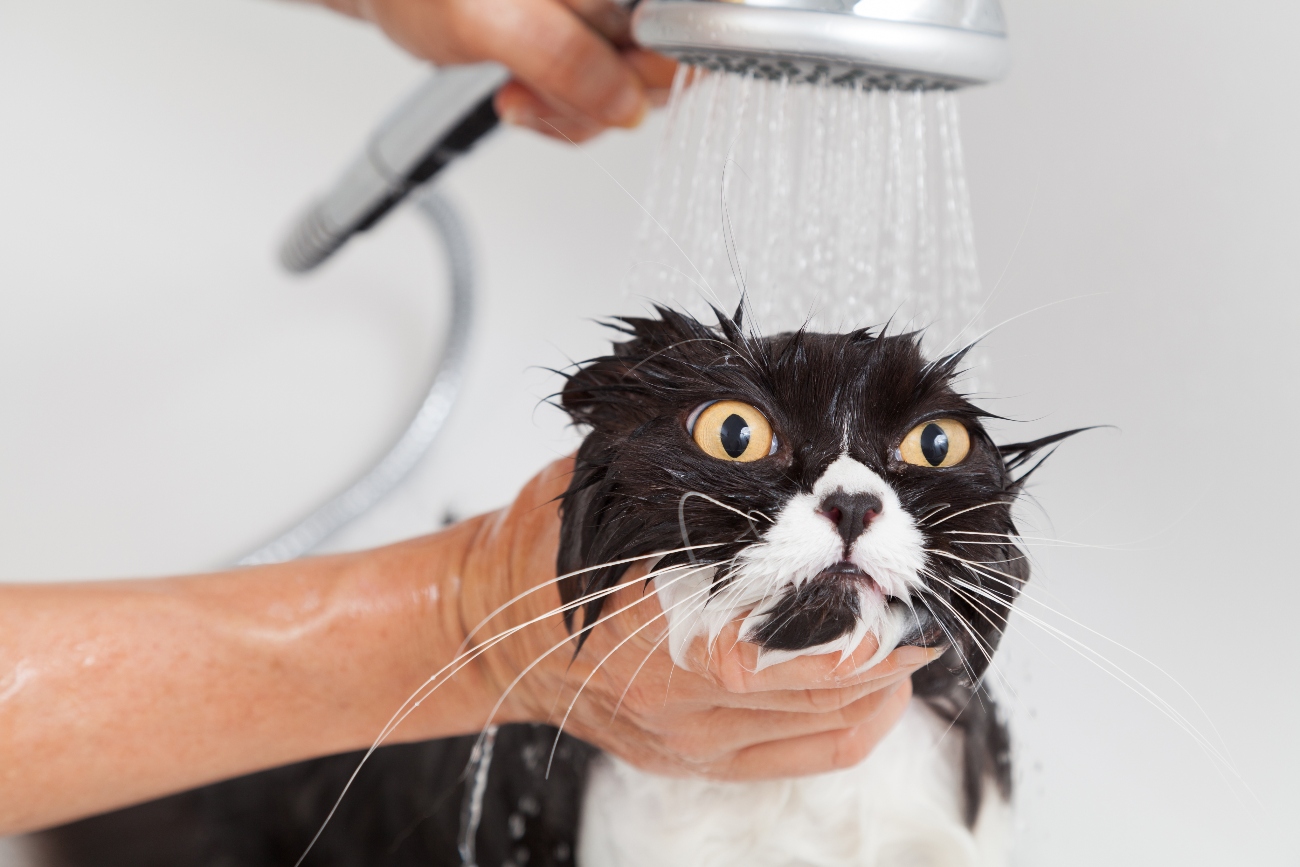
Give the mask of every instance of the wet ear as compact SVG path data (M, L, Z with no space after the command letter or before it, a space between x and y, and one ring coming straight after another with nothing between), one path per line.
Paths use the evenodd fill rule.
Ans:
M621 399L628 389L627 385L630 369L635 362L615 354L587 362L569 377L560 395L560 402L575 424L583 424L598 428L609 428L615 420L610 414L627 403Z
M673 383L674 369L684 363L690 365L689 357L697 354L700 344L716 342L717 333L688 314L655 305L656 318L619 317L606 323L610 328L631 338L614 344L612 354L584 362L570 375L560 395L560 403L576 423L607 431L626 429L640 422L650 412L656 397Z
M1079 433L1107 426L1100 425L1074 429L1050 435L1031 441L1002 445L997 447L1003 459L1005 466L1009 473L1013 473L1032 462L1032 466L1010 482L1011 489L1019 489L1052 453L1054 449L1035 462L1034 461L1039 452Z

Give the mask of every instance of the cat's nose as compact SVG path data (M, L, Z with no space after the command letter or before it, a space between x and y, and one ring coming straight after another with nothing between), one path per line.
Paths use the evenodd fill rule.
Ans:
M849 493L840 489L826 496L819 505L818 513L829 519L836 526L847 550L884 508L882 502L876 495L863 492Z

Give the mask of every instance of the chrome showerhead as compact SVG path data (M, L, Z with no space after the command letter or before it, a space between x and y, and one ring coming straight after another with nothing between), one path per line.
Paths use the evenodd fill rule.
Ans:
M997 0L665 0L641 0L632 19L634 38L639 44L694 66L804 81L862 82L871 86L903 88L952 88L995 81L1004 75L1009 64L1005 22Z

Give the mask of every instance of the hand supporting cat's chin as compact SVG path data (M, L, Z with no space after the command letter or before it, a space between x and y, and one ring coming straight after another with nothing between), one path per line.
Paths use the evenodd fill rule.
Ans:
M725 589L711 590L716 574L712 567L688 566L659 570L653 581L666 615L670 653L676 664L697 670L700 657L709 657L719 644L743 657L745 666L754 673L802 657L825 657L832 661L828 677L855 677L880 664L896 649L905 646L933 648L935 655L942 651L941 635L925 612L920 613L905 601L889 595L861 568L847 561L835 564L800 584L790 583L776 598L758 605L732 604ZM689 600L709 597L708 604L691 606Z
M672 663L682 670L705 675L727 690L739 693L770 689L805 689L811 695L828 685L843 687L887 682L939 658L946 648L901 644L882 644L874 633L864 634L858 643L846 651L810 648L774 659L773 652L743 637L744 616L733 617L713 639L702 633L695 633Z

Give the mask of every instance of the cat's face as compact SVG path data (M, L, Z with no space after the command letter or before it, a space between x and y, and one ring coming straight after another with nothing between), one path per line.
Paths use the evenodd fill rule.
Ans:
M1010 507L1019 487L1010 472L1048 441L997 448L981 426L982 413L951 387L961 355L926 363L914 335L795 333L760 339L723 317L716 328L663 309L658 319L625 320L629 340L571 375L561 398L576 422L592 427L578 453L576 473L564 498L560 574L639 556L659 555L655 580L668 620L674 656L699 633L715 636L727 622L744 617L740 636L762 646L761 665L806 653L853 650L868 633L877 637L881 656L900 643L952 646L949 663L973 678L982 674L1028 569L1015 543ZM561 582L566 603L617 583L626 565L592 569ZM599 600L584 607L587 624L600 614Z

